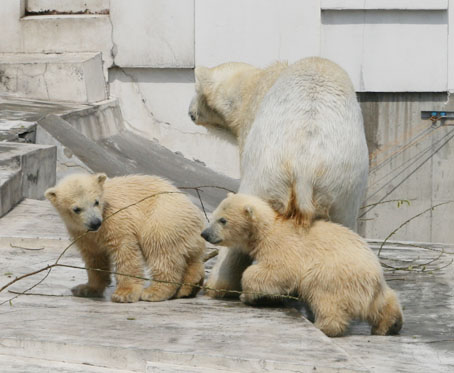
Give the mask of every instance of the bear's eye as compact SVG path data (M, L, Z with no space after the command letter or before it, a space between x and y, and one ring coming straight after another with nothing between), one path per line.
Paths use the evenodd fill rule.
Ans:
M95 200L94 205L94 206L98 206L99 205L99 201L97 200Z
M225 225L227 222L228 221L224 218L221 218L217 221L223 225Z
M79 214L82 210L82 209L78 207L74 207L73 210L74 213Z

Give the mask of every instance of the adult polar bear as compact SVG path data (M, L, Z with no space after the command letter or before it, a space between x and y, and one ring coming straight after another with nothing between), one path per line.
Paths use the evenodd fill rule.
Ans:
M213 68L196 67L196 92L189 109L189 115L196 124L219 126L231 131L236 137L240 146L241 172L240 193L256 195L269 202L282 217L294 219L307 227L315 217L328 217L333 221L355 230L360 203L367 183L368 167L368 153L361 111L352 83L344 70L329 60L311 56L290 65L286 63L276 63L265 69L260 69L244 63L226 63ZM206 285L217 289L236 290L240 289L241 274L251 261L237 250L222 251ZM226 292L211 292L211 296L226 296Z

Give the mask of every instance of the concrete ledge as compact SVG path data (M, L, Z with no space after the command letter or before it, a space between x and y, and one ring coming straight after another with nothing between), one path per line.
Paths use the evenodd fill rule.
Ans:
M16 143L0 143L0 216L5 214L23 198L30 198L41 199L45 190L49 187L55 184L56 176L56 148L53 146Z
M17 54L0 54L0 91L15 93L27 98L41 99L55 101L68 101L80 103L86 103L100 101L107 99L107 95L102 66L102 61L100 53L80 53L46 54L35 53L29 54L15 53Z

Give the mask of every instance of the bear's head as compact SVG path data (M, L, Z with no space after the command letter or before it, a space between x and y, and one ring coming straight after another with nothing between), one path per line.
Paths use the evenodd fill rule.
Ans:
M235 111L239 109L242 101L241 84L246 80L244 75L258 70L249 64L236 62L230 62L211 68L200 66L195 69L195 87L196 93L191 102L188 114L192 121L199 125L220 127L232 130L231 126L235 116Z
M228 193L227 198L223 200L213 213L212 221L206 229L202 232L202 236L206 241L223 246L234 247L243 250L248 253L252 248L254 242L261 234L265 234L268 228L272 225L276 215L268 203L257 197L249 195Z
M49 200L59 213L69 230L74 232L97 231L102 224L104 203L103 196L103 186L106 179L106 175L102 173L93 175L87 174L74 174L67 177L60 181L57 186L48 189L45 193L45 197Z

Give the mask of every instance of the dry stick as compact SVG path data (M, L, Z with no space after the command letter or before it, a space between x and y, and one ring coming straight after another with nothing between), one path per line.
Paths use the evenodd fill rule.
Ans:
M380 256L381 251L385 243L398 231L404 226L413 220L427 212L433 210L438 207L444 205L454 202L453 200L445 202L433 206L425 210L409 219L404 222L397 228L390 233L385 239L382 243L378 251L377 256Z
M209 287L201 285L188 283L182 283L174 281L167 281L154 279L141 276L137 276L114 271L107 270L95 268L77 266L73 265L56 263L56 264L49 265L42 270L51 269L55 267L59 267L77 269L107 273L112 274L119 276L123 276L142 280L147 281L152 281L160 283L182 286L189 286L197 288L204 290L208 290L222 293L226 292L227 293L243 294L248 295L275 297L284 298L294 300L301 300L301 298L292 296L290 295L274 294L259 292L245 292L236 290L222 289L216 289ZM22 293L18 293L18 296L24 294Z
M203 261L206 262L211 259L215 257L219 254L219 250L215 249L204 257Z
M360 209L364 209L365 208L374 206L378 205L392 202L396 202L401 203L401 204L406 203L409 205L410 205L410 201L415 200L415 199L410 200L404 199L391 199L393 200L388 200L375 203L370 204L360 207Z
M385 267L394 270L403 270L412 271L414 266L416 268L422 267L426 267L426 266L431 264L441 258L441 257L444 253L444 251L443 249L440 253L440 255L435 258L430 260L430 261L424 263L414 264L410 264L413 263L418 259L413 260L411 263L404 267L396 267L389 265L385 263L380 263Z
M26 250L35 251L43 250L44 248L45 247L34 248L30 248L17 245L15 245L11 243L10 242L10 247L13 248L18 248Z
M54 294L36 293L31 293L25 292L27 293L12 291L14 290L8 290L9 293L21 295L30 295L41 296L58 297L70 297L73 295L59 294Z

